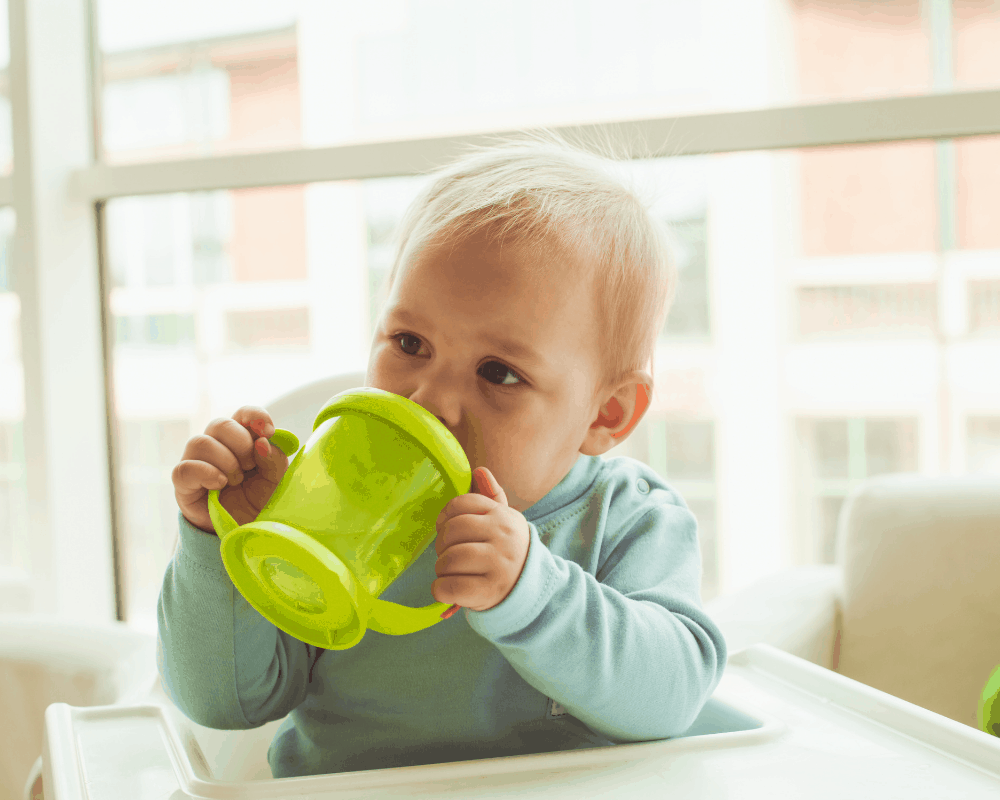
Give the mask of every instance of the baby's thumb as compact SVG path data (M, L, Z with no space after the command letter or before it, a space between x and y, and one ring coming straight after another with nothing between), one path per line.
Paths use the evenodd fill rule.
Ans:
M284 441L274 441L279 437L275 436L269 441L261 437L254 441L254 459L259 475L269 481L276 484L280 481L288 466L288 458L282 448L274 445L278 444L285 445Z
M509 505L505 493L490 471L485 467L478 467L473 474L474 474L478 493L488 497L503 505Z

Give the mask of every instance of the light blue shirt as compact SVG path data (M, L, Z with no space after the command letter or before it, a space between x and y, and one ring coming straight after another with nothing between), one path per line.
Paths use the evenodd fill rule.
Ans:
M179 545L166 571L158 605L158 664L165 688L183 714L201 725L219 729L249 729L286 716L267 754L275 778L523 754L673 737L686 732L720 681L728 653L723 635L703 609L700 597L701 560L695 519L680 497L650 468L634 459L581 456L562 481L526 512L531 540L522 574L506 600L484 612L464 610L422 632L398 637L368 631L357 646L343 651L323 651L278 630L242 598L222 566L219 539L181 520ZM381 596L412 607L430 604L437 554L431 545Z

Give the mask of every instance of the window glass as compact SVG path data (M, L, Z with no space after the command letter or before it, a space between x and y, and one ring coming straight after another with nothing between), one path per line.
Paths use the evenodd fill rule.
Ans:
M834 563L838 521L845 499L849 492L865 479L884 474L916 471L918 466L917 420L911 419L862 418L837 418L833 419L799 419L796 428L796 442L798 450L798 523L801 533L800 547L807 551L810 559L822 563Z
M0 575L7 571L24 572L30 567L27 552L27 493L23 436L24 404L20 325L21 313L14 266L11 260L11 247L15 225L15 216L12 208L0 208Z
M979 220L1000 214L1000 195L991 190L991 161L968 162L956 142L843 147L834 159L825 151L756 152L631 162L620 169L668 227L679 269L677 297L657 344L649 424L634 435L637 456L661 471L689 503L697 501L713 539L716 567L706 561L705 586L743 567L729 561L740 543L766 529L806 561L829 558L838 505L858 480L889 471L964 473L980 446L944 430L962 431L969 408L984 418L1000 413L1000 384L983 363L1000 363L1000 317L995 288L1000 281L1000 245ZM317 377L364 369L402 214L428 178L408 177L275 188L114 199L107 206L109 303L114 329L114 401L118 422L185 423L191 435L246 403L263 404ZM166 554L176 534L175 520L165 515L161 534ZM151 586L136 604L151 615L158 587ZM1000 161L996 136L976 141ZM908 205L898 197L895 180L907 180ZM805 431L794 420L811 420Z
M971 333L980 333L996 336L1000 331L1000 280L971 280L968 285L969 319L969 328Z
M212 418L230 416L242 404L264 405L311 380L366 368L375 300L391 260L391 237L402 213L424 180L417 178L113 199L105 207L109 263L108 302L114 329L112 361L117 487L128 619L136 625L155 629L156 598L177 536L177 510L169 477L189 436L202 432Z
M969 472L976 473L988 473L1000 475L1000 413L995 416L974 416L968 418L966 431L967 465Z
M718 594L720 586L720 571L717 506L715 439L715 425L713 421L654 416L643 423L643 427L635 433L645 439L646 449L634 452L635 456L645 461L665 479L672 488L680 494L697 520L700 547L702 552L702 575L701 588L703 601L709 600Z
M951 8L953 76L955 89L966 90L994 88L1000 84L1000 62L996 57L996 45L1000 38L1000 0L951 0Z
M10 73L9 69L10 61L8 0L0 0L0 175L8 175L12 172L13 157L11 101L10 100Z
M1000 71L994 55L1000 29L1000 1L956 0L951 4L913 0L797 0L728 4L723 14L705 0L671 3L577 0L512 0L501 5L453 0L371 0L365 3L331 3L320 0L178 0L168 5L150 0L96 0L95 9L101 59L103 144L108 161L118 162L221 153L587 123L999 86Z
M720 593L720 571L719 550L720 544L717 534L717 505L714 497L693 496L685 501L697 520L699 545L701 550L702 573L701 592L703 602L708 602Z

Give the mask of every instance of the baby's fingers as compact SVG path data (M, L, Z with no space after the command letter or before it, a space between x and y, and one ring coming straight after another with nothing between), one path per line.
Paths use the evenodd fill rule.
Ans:
M208 433L194 436L187 444L181 459L185 460L205 462L227 475L230 485L238 485L244 479L244 470L252 470L255 466L249 456L251 446L248 442L246 460L250 461L249 466L244 465L231 448ZM249 433L244 430L243 433L249 438Z
M253 517L267 503L286 470L288 462L287 458L280 449L270 444L267 439L259 438L254 443L253 451L256 469L249 473L241 488L248 503L255 509Z
M288 458L279 448L272 444L265 438L258 438L254 443L254 458L258 475L268 481L275 484L280 481L288 466Z
M263 408L256 406L243 406L233 414L233 420L253 432L255 437L269 438L274 434L275 428L268 412Z
M220 418L211 421L205 430L204 436L215 440L226 448L236 459L241 472L249 471L255 468L252 451L254 436L248 429L234 419L226 419Z
M228 478L226 474L216 467L203 461L191 460L184 460L177 464L172 471L172 480L178 501L183 505L187 505L199 499L212 489L220 490L228 484Z

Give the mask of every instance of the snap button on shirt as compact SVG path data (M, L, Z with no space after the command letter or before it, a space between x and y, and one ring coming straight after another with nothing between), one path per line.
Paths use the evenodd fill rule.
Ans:
M637 483L638 490L642 493L648 493L649 489L649 484L643 479L639 479Z

